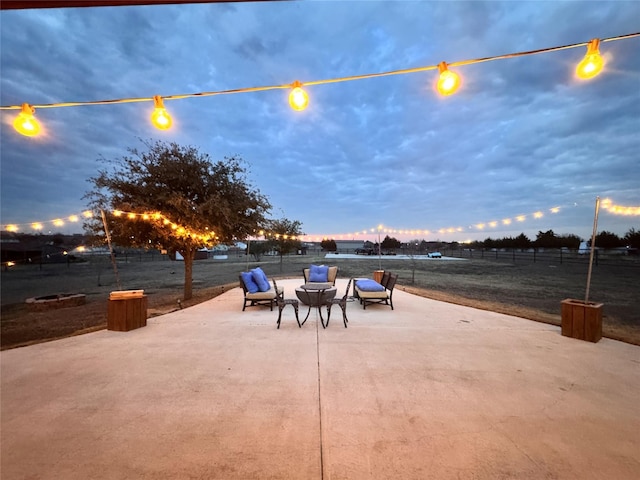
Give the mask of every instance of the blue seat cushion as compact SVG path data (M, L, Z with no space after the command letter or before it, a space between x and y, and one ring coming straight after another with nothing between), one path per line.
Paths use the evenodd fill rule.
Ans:
M328 273L329 267L324 265L310 265L309 280L311 282L328 282Z
M382 285L375 281L371 279L363 279L356 281L356 287L361 290L364 291L376 292L381 291L385 291L385 289Z
M266 275L260 267L256 267L255 269L251 270L252 276L255 283L257 284L259 291L264 292L268 291L270 289L270 285Z
M257 284L254 280L253 277L252 272L241 272L241 276L246 288L249 293L256 293L260 290Z

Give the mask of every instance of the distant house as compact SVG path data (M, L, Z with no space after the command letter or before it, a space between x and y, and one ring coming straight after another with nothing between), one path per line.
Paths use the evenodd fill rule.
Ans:
M66 256L66 248L60 245L54 245L47 236L5 236L4 233L0 241L0 252L1 262L5 263L10 261L18 263L50 263L63 262L67 261Z
M355 253L355 249L364 248L364 240L335 240L337 248L337 252L342 253Z

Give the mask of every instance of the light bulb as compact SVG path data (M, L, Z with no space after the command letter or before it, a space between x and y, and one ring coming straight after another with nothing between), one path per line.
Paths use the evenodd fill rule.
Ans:
M589 42L586 55L576 68L576 76L582 79L589 79L598 75L602 70L604 65L604 61L599 51L599 39L593 39Z
M15 129L21 134L27 136L34 136L39 134L41 129L39 122L34 118L35 109L26 103L22 105L22 110L13 123Z
M440 74L437 83L436 87L439 93L446 96L455 93L458 89L461 83L459 75L454 72L448 70L446 62L441 62L438 67Z
M162 99L160 96L154 96L154 101L155 107L153 112L151 116L151 121L155 127L161 130L166 130L170 128L172 124L172 120L166 109L164 107Z
M291 108L297 111L301 111L307 108L309 102L309 98L307 93L301 88L301 83L297 80L293 85L293 89L289 96L289 101Z

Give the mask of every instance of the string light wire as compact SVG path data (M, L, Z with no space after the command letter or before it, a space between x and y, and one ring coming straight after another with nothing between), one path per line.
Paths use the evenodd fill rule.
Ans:
M300 86L311 86L361 80L380 77L424 72L438 69L438 65L424 66L374 73L300 82ZM453 62L447 62L447 67L457 67L499 60L509 59L588 46L591 41L527 51ZM163 100L175 100L191 98L275 90L296 88L297 83L289 84L253 87L224 90L182 94L166 95L161 96ZM153 102L155 97L139 97L92 101L67 102L29 105L33 108L39 109L69 107L148 102ZM600 44L615 41L628 39L640 36L639 32L600 39ZM10 106L0 106L0 110L21 110L23 105L12 105Z

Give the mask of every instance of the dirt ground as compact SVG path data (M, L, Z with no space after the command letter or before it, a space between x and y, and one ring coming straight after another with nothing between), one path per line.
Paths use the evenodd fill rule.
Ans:
M270 277L281 278L302 277L302 269L313 262L339 265L339 278L370 276L380 267L400 274L396 288L429 298L508 314L543 322L560 325L560 302L566 298L584 299L587 274L587 264L563 264L542 258L535 263L516 264L482 259L456 260L421 260L362 257L356 259L328 258L321 256L286 256L280 264L279 258L265 257L260 262L248 261L245 256L221 260L209 259L195 261L193 275L193 299L183 301L184 264L165 258L149 261L141 257L119 258L117 266L121 289L143 289L149 300L148 316L152 317L197 304L238 286L238 272L260 265ZM67 264L21 265L1 273L1 349L11 348L106 328L109 292L120 289L112 266L106 258L90 258L87 262ZM640 264L626 262L621 259L620 263L594 266L589 299L603 303L603 328L605 336L640 345ZM86 294L86 305L39 312L29 311L25 302L27 298L59 294L79 294Z

